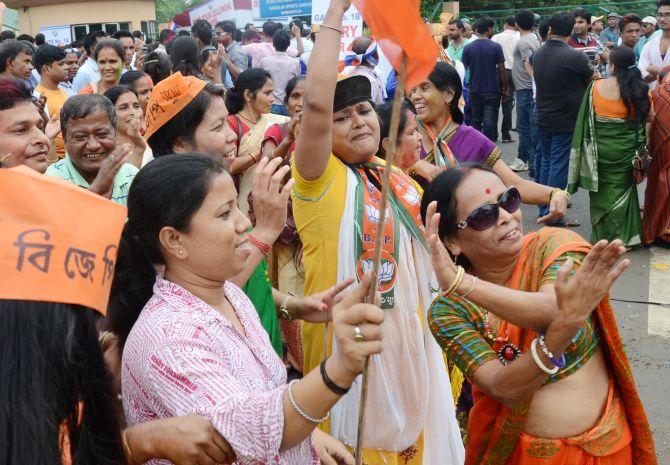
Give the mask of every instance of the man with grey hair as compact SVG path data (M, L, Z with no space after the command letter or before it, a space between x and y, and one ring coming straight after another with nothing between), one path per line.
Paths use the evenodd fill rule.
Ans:
M113 104L106 97L95 94L74 96L66 101L62 108L60 117L61 129L67 152L67 156L49 167L46 174L62 179L126 206L130 186L138 170L132 165L126 162L130 153L130 147L126 144L117 146L116 131L117 118Z

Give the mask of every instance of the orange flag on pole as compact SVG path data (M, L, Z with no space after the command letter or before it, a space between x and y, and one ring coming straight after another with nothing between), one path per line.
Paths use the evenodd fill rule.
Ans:
M407 87L409 89L416 86L428 76L436 64L438 53L436 44L427 25L420 16L420 0L402 0L398 1L380 0L353 0L354 4L363 16L365 22L370 28L375 39L396 70L400 69L403 54L406 55L408 68Z

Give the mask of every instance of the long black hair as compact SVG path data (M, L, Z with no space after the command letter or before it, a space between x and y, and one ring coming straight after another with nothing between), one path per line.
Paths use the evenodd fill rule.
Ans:
M152 290L156 274L154 266L165 264L159 241L159 233L163 227L170 226L181 231L187 230L194 214L199 210L209 191L213 176L226 172L224 167L210 157L196 154L180 154L182 155L157 158L142 169L135 178L130 188L128 200L128 219L121 238L116 265L116 271L112 286L108 316L109 326L123 345L140 313L152 295Z
M68 436L73 465L116 465L124 463L119 424L114 405L111 379L104 362L95 327L96 315L93 310L78 306L59 303L10 300L0 300L0 436L0 463L10 465L34 464L47 465L62 465L62 432Z
M640 71L637 66L635 53L630 48L619 46L612 49L610 53L610 63L614 66L613 75L616 77L619 87L620 96L626 107L630 116L634 115L642 125L646 120L650 112L651 106L648 95L649 90L648 85L643 79Z
M177 38L173 43L171 53L172 67L173 73L180 72L185 76L194 76L206 80L201 70L202 64L201 54L195 41L191 36L185 36Z
M123 95L127 93L131 93L138 97L136 90L132 87L128 85L117 85L107 90L103 95L110 100L112 104L116 105L117 100Z
M230 114L238 114L244 107L245 102L244 97L244 92L249 89L254 97L271 78L270 73L263 69L259 68L250 68L243 71L238 77L233 88L230 89L226 92L225 101L226 106Z
M299 75L290 79L287 84L285 88L285 91L284 104L287 105L289 101L290 97L291 94L299 82L303 81L307 78L306 77L305 75Z
M462 112L459 107L459 103L462 95L462 84L460 76L455 68L449 64L442 62L438 62L433 70L427 78L439 91L451 91L454 95L449 107L449 111L454 122L462 125L464 117Z
M153 156L157 158L166 155L174 154L173 146L176 139L181 137L188 141L193 142L196 130L202 121L214 98L223 98L224 91L222 87L209 83L207 83L202 91L180 111L175 115L165 124L149 137L147 141L153 152Z
M155 86L164 79L170 76L172 72L172 64L169 56L160 52L153 51L148 54L145 62L144 63L144 72L150 76Z

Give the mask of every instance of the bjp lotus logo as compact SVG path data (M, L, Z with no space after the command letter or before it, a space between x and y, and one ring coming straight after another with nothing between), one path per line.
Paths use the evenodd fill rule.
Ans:
M397 277L397 264L393 256L385 250L382 250L382 253L378 277L378 291L383 294L393 289L395 285ZM365 274L373 270L374 250L369 250L364 252L363 253L357 263L357 275L359 282Z

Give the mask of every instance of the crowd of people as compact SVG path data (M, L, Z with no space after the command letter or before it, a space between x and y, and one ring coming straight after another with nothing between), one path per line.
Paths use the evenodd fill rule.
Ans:
M360 408L366 408L362 460L366 465L478 464L656 465L655 444L608 297L610 288L631 263L623 256L632 246L670 243L670 62L665 63L670 42L670 0L659 0L657 18L609 13L606 26L586 10L556 13L545 19L520 9L495 36L493 19L451 19L430 75L400 96L397 141L392 126L398 78L372 35L358 37L340 62L342 19L352 0L332 0L321 26L265 21L261 29L197 20L188 31L162 30L155 44L138 32L92 33L65 48L44 43L44 37L0 35L0 380L0 462L10 464L354 464ZM577 223L566 215L578 188L589 191L592 227L590 242L568 229ZM538 231L523 232L520 204L538 205ZM519 142L518 157L508 166L495 142L512 142L515 124ZM389 174L386 218L380 218L384 173ZM644 208L639 207L637 184L647 180ZM371 276L377 246L381 251L379 276ZM367 405L360 405L367 359ZM366 300L375 279L376 301ZM394 167L384 162L394 149Z

